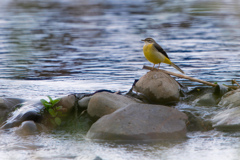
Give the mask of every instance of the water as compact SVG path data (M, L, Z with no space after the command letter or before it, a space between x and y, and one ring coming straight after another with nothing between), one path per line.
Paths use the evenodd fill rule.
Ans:
M44 1L36 0L5 0L0 2L0 97L11 97L29 99L39 99L50 95L54 97L60 97L71 93L92 92L99 89L107 89L115 91L128 91L135 79L138 79L148 71L142 69L143 65L152 65L144 57L142 51L143 42L139 40L152 36L167 52L172 61L186 72L190 76L212 82L231 84L232 79L240 80L239 75L240 47L239 43L240 37L240 5L239 1L223 0L200 1L194 0L160 1L154 0L127 1L119 0L91 1L57 0ZM0 133L0 159L8 158L15 159L93 159L97 156L106 159L203 159L239 159L239 137L234 134L228 134L216 131L188 133L189 139L182 142L171 142L144 144L118 144L93 142L77 134L70 135L59 131L53 134L43 134L35 136L20 137L12 133ZM201 84L182 79L176 80L189 87ZM170 71L177 72L175 69L163 63L161 67Z
M97 157L104 159L124 160L129 159L137 160L141 159L145 160L150 159L173 159L177 160L194 159L198 160L207 159L238 159L240 155L239 150L239 138L227 137L214 131L206 133L192 133L188 135L191 138L185 141L149 143L135 143L125 144L109 142L94 142L77 135L73 135L65 133L47 134L43 134L35 136L19 137L15 136L9 140L9 135L2 134L1 137L0 158L3 159L81 159L92 160Z

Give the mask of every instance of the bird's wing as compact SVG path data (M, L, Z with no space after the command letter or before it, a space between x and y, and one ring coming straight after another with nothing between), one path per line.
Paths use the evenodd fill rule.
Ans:
M168 55L167 54L162 48L161 46L155 43L154 46L156 49L169 59Z

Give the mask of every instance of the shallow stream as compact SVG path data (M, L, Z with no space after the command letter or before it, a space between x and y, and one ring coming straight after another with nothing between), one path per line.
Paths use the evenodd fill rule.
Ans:
M5 0L0 2L0 96L28 99L41 99L49 95L53 97L59 97L74 93L91 93L99 89L127 92L131 87L135 79L138 79L148 71L141 69L143 65L153 65L143 57L141 39L152 37L163 47L172 61L185 71L187 75L207 81L231 85L232 78L240 82L240 9L240 2L231 0L212 0L208 1L186 0L167 1L155 0L97 0L50 0L46 1L36 0ZM70 132L63 130L57 130L52 133L44 133L37 135L21 137L11 132L0 132L0 159L81 159L92 160L98 158L105 160L146 159L175 159L179 160L192 159L223 159L240 160L240 141L239 132L227 133L218 131L198 132L188 132L188 140L173 142L152 142L140 143L97 142L86 139L84 133ZM178 81L190 89L201 84L177 78ZM178 72L175 69L163 63L161 67L169 71ZM185 107L192 107L179 104L178 108Z

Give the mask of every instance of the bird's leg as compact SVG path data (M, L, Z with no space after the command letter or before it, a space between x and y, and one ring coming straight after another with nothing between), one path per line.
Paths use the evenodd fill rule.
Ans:
M158 70L160 68L160 64L162 63L159 63Z
M152 72L155 66L155 63L152 68Z

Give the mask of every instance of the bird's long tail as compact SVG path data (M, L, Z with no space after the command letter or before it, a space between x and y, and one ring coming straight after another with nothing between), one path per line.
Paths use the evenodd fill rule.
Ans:
M184 74L185 74L184 71L181 70L178 66L173 63L169 64L179 71Z

